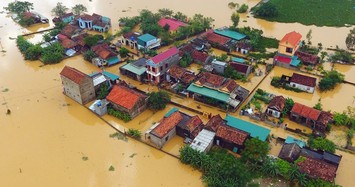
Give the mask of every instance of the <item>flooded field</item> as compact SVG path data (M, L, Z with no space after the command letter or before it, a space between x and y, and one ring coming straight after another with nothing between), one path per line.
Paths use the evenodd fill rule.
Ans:
M0 13L0 37L1 46L6 52L0 54L0 135L1 139L0 148L4 154L0 154L0 186L195 186L203 186L200 178L201 174L182 164L176 159L157 150L131 139L127 142L109 137L115 131L110 127L86 109L63 95L59 73L66 64L88 74L99 70L79 56L68 59L57 65L42 66L41 62L25 62L16 47L15 41L11 39L20 34L51 28L53 24L38 25L26 29L20 27L15 23L4 13ZM214 24L215 28L231 24L230 17L232 10L227 5L230 1L195 0L191 1L184 0L173 2L158 0L127 0L117 1L101 0L83 1L62 0L63 4L69 8L80 2L87 7L89 13L96 13L108 16L112 19L113 33L118 30L118 17L137 15L140 9L148 9L155 11L160 8L168 8L185 13L189 16L198 13L215 18ZM298 24L289 24L270 22L253 18L245 13L241 18L240 26L249 26L264 30L265 36L274 37L280 39L286 33L293 30L300 32L304 38L309 29L313 30L312 42L316 44L321 42L324 47L334 46L345 47L344 39L348 32L349 28L340 28L305 26ZM313 95L301 94L273 88L269 85L270 81L264 81L260 87L272 93L289 94L295 101L313 104L321 97L323 106L326 110L343 111L354 99L349 93L355 93L355 87L344 84L336 88L336 92L321 94L317 92ZM166 110L158 112L153 116L153 112L148 110L143 113L131 122L125 124L121 121L108 116L104 117L116 127L121 129L132 128L147 130L153 122L157 122L173 106L169 105ZM354 167L354 156L347 153L339 152L344 156L338 172L336 182L344 186L352 186L355 182L351 172ZM190 99L176 97L172 100L196 109L198 105L202 111L214 114L223 113L218 109ZM58 1L48 1L30 0L34 5L36 11L51 19L50 11ZM182 144L182 138L174 137L163 149L174 154L178 154L178 150ZM156 87L143 85L122 75L121 79L145 91L154 91ZM278 136L285 137L291 134L280 128L272 128L272 133ZM254 88L260 77L253 77L249 83L241 84L249 89ZM251 8L260 0L238 0L238 4L247 3ZM270 76L291 71L277 68L266 78L271 80ZM39 34L31 37L31 41L37 42L43 40ZM105 69L117 74L120 65ZM349 78L353 77L354 68L346 69L343 72L349 72ZM12 1L6 0L0 2L0 9ZM196 72L200 66L192 65L191 69ZM11 115L5 115L7 109L11 109ZM109 171L110 166L114 167L114 171ZM334 98L338 104L334 106ZM205 123L207 118L201 117Z

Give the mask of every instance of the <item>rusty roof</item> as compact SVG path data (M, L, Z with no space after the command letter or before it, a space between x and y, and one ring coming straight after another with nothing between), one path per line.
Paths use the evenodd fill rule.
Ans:
M178 79L182 81L183 83L187 83L187 84L192 82L196 77L193 72L191 72L187 70L184 68L180 67L176 65L170 67L168 71L169 75L176 79Z
M71 80L77 84L79 84L86 78L90 78L89 76L82 72L74 68L67 66L65 66L60 73L60 75L61 75Z
M191 56L194 61L196 61L200 62L205 63L206 61L209 57L209 55L205 53L201 52L197 50L196 50L192 52Z
M227 79L227 82L226 80L222 87L223 90L225 88L229 91L227 92L231 92L233 91L238 87L240 86L235 82L235 81L231 79Z
M182 56L186 53L191 54L194 50L195 52L194 46L193 48L192 44L189 43L189 44L183 46L179 48L179 55Z
M80 28L77 26L69 24L67 24L62 30L60 33L70 38L71 36L75 34L75 32L79 30Z
M66 49L75 48L73 47L77 46L77 43L70 39L66 38L62 40L61 41L61 45Z
M246 74L250 65L246 64L232 62L231 61L229 65L232 67L232 68L238 72L240 72Z
M92 50L100 57L104 59L106 59L110 57L116 56L116 54L111 51L107 43L101 43L103 44L99 44L92 47Z
M207 33L206 35L206 39L210 42L220 44L218 45L223 45L230 41L231 39L214 33Z
M332 113L323 111L320 113L318 120L316 121L324 126L327 126L329 122L333 120L333 116Z
M160 122L158 126L155 127L152 131L152 133L156 135L160 138L162 138L174 128L178 125L181 120L183 120L183 117L179 111L175 111L175 112L167 117L163 118Z
M217 129L216 136L220 138L228 141L233 143L237 145L243 145L244 143L244 142L249 135L249 133L239 130L235 129L235 128L224 125L220 125Z
M205 128L206 128L215 132L217 131L217 128L221 125L227 124L225 123L227 122L223 120L219 114L217 115L216 115L209 119L210 120L206 123Z
M201 119L196 115L192 117L191 117L187 123L186 124L186 128L189 132L193 132L197 127L203 123Z
M218 87L222 86L223 82L224 82L225 78L221 76L213 74L209 72L203 72L199 74L199 77L198 82L203 85L209 86L210 84L213 87Z
M300 58L303 62L315 65L319 62L319 57L316 55L311 54L306 52L304 52L297 50L295 54L295 55L299 57L299 60Z
M136 91L131 89L124 86L114 85L112 89L106 98L109 101L120 106L129 110L130 110L138 103L140 99L144 99L147 97L146 96Z
M293 73L292 78L291 76L290 82L292 82L303 85L311 87L315 87L316 85L316 81L317 79L313 77L308 76L296 73Z
M299 103L295 103L291 111L291 112L299 115L303 117L311 119L316 121L318 119L321 112L319 110L303 105Z
M280 43L284 43L289 44L294 47L299 44L300 40L301 40L302 36L300 33L293 31L289 33L288 33L281 39Z
M282 96L277 96L273 98L270 102L268 106L270 108L274 108L279 111L281 112L283 109L285 105L285 98Z
M331 182L333 182L336 175L337 168L336 166L317 159L309 158L305 158L307 159L303 161L298 163L297 164L301 172L305 173L309 176L313 178L318 178Z

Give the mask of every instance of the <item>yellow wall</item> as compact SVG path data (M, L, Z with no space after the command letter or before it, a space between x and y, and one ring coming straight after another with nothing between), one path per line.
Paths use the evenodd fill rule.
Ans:
M288 43L284 42L281 43L280 41L278 51L281 55L282 54L289 56L293 56L295 52L299 47L299 45L297 45L294 47ZM287 53L286 50L287 47L290 48L294 49L292 51L292 53Z

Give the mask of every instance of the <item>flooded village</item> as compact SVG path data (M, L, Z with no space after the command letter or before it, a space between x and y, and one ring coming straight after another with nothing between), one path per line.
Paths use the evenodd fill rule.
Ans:
M335 27L273 22L254 17L250 9L259 5L260 0L239 0L236 7L229 1L216 1L206 0L167 2L159 0L145 1L76 1L60 1L68 9L57 16L51 10L58 6L57 2L29 1L35 9L17 17L5 10L0 11L0 112L0 147L4 153L0 157L1 166L0 173L0 186L221 186L228 183L219 183L228 168L238 182L232 186L328 186L332 185L353 186L355 182L352 171L355 165L355 139L353 135L355 90L354 61L348 63L337 60L332 60L331 56L342 49L349 52L354 60L354 52L347 49L345 39L352 27ZM232 15L243 3L249 7L247 13L238 13L238 23L234 26ZM18 17L37 20L24 28L19 24ZM331 90L328 86L329 80L339 79ZM0 2L2 9L8 6L11 1ZM253 37L259 34L261 38L256 46ZM250 176L242 176L241 168L247 173L256 172ZM85 7L78 12L73 11L78 4ZM148 16L138 21L134 18L138 16ZM264 157L257 157L265 148ZM235 163L231 168L228 162ZM205 169L210 164L211 169Z

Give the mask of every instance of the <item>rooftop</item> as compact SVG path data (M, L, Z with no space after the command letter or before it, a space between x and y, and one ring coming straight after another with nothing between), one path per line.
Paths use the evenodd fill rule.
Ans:
M274 108L279 111L282 111L285 105L285 98L282 96L277 96L273 98L270 102L268 106L270 108Z
M316 85L316 81L317 79L313 77L308 76L296 73L293 73L292 78L291 76L290 82L292 82L303 85L311 87L315 87Z
M193 73L189 71L184 68L180 67L176 65L175 65L171 67L170 67L168 71L167 72L169 75L176 79L178 79L187 84L190 84L196 77Z
M178 28L182 26L186 26L189 25L185 23L175 19L171 18L163 18L159 20L158 24L162 27L166 26L164 25L169 25L169 31L174 31L178 29Z
M99 72L95 72L91 74L88 75L91 77L93 77L99 74L102 74L106 77L113 81L117 80L118 78L119 80L119 76L115 74L111 73L107 71L101 71Z
M299 44L300 40L301 40L302 36L300 33L293 31L289 33L288 33L281 39L280 43L284 43L289 44L294 47Z
M61 45L66 49L75 48L73 47L77 46L77 43L70 39L66 38L66 39L61 40Z
M214 33L230 38L236 40L240 40L246 38L246 35L240 33L235 31L230 30L226 28L222 28L220 29L216 29L215 28Z
M206 39L210 42L220 44L218 45L223 45L229 42L230 40L231 42L231 39L227 37L222 36L214 33L207 33L206 35Z
M63 35L64 35L70 38L71 36L75 34L75 32L79 30L80 28L78 26L70 25L72 24L67 24L62 30L60 33Z
M327 126L329 122L333 120L333 116L332 113L323 111L321 111L321 114L320 114L318 119L317 122L325 126Z
M225 78L221 76L213 74L209 72L203 72L198 75L199 78L196 84L204 85L205 86L217 88L215 87L221 87L223 84L225 80Z
M279 154L279 158L286 160L290 162L293 162L298 159L300 155L301 149L298 145L297 143L288 143L283 145L281 150Z
M192 52L191 56L194 61L196 61L200 62L205 63L209 57L209 55L205 53L204 53L196 50Z
M178 126L182 128L187 130L189 132L195 137L196 137L198 133L202 130L203 126L203 123L201 119L196 115L194 116L193 116L185 123L179 123Z
M60 73L60 75L61 75L69 79L78 84L79 84L86 78L84 77L89 77L89 76L82 72L74 68L67 66L66 65Z
M201 95L211 98L213 98L226 103L227 102L229 98L229 94L222 92L221 92L217 90L205 87L196 85L197 84L192 83L187 89L188 91L200 94Z
M165 117L160 121L159 125L154 128L151 132L153 134L159 137L160 138L162 138L174 128L176 127L181 120L183 120L183 117L179 111L176 111L167 117Z
M291 113L293 113L297 114L306 118L309 118L315 121L318 119L321 112L319 110L312 108L309 107L302 104L296 102L293 107L291 111Z
M144 34L138 37L138 39L143 41L146 42L156 39L156 37L150 34L146 33L147 34Z
M175 47L173 47L169 49L168 50L161 53L151 58L151 61L153 61L153 63L158 64L163 61L179 53L178 49Z
M301 148L305 147L306 143L305 142L295 138L291 136L287 136L286 140L285 141L286 145L287 144L295 143Z
M124 86L114 85L112 89L106 98L107 100L120 106L129 110L130 110L138 103L141 98L146 98L146 96L136 91L131 89Z
M219 126L227 124L226 123L226 121L222 119L222 117L218 114L219 115L212 116L206 124L205 127L206 129L216 132Z
M116 54L111 51L107 43L101 43L103 44L98 44L92 47L92 49L97 55L103 59L107 60L109 58L114 56L118 56Z
M224 125L220 125L217 129L216 136L233 143L237 145L243 145L245 140L246 140L249 135L250 134L236 129L232 127Z
M307 159L303 161L298 163L297 164L300 170L300 171L305 173L309 176L313 178L318 178L331 182L333 182L336 175L337 167L335 166L320 160L311 158L305 158Z
M231 61L239 63L245 63L245 59L236 57L232 57L231 60Z
M210 131L205 129L202 129L202 130L195 138L190 145L192 148L201 152L205 152L207 148L213 141L215 136L215 132Z
M295 54L297 56L304 62L310 64L316 65L319 61L319 57L317 55L313 55L308 53L297 50Z
M128 63L125 65L121 67L121 68L129 71L137 75L141 75L145 73L146 71L146 67L144 66L135 66L133 62L132 63ZM146 60L144 60L144 63L146 63Z
M229 65L238 72L240 72L246 74L250 66L250 65L245 64L241 63L237 63L232 62L231 61Z
M226 118L224 119L226 120L228 125L237 129L250 133L250 136L254 138L257 138L262 141L266 141L267 138L271 131L268 129L257 125L243 120L237 118L227 114Z

